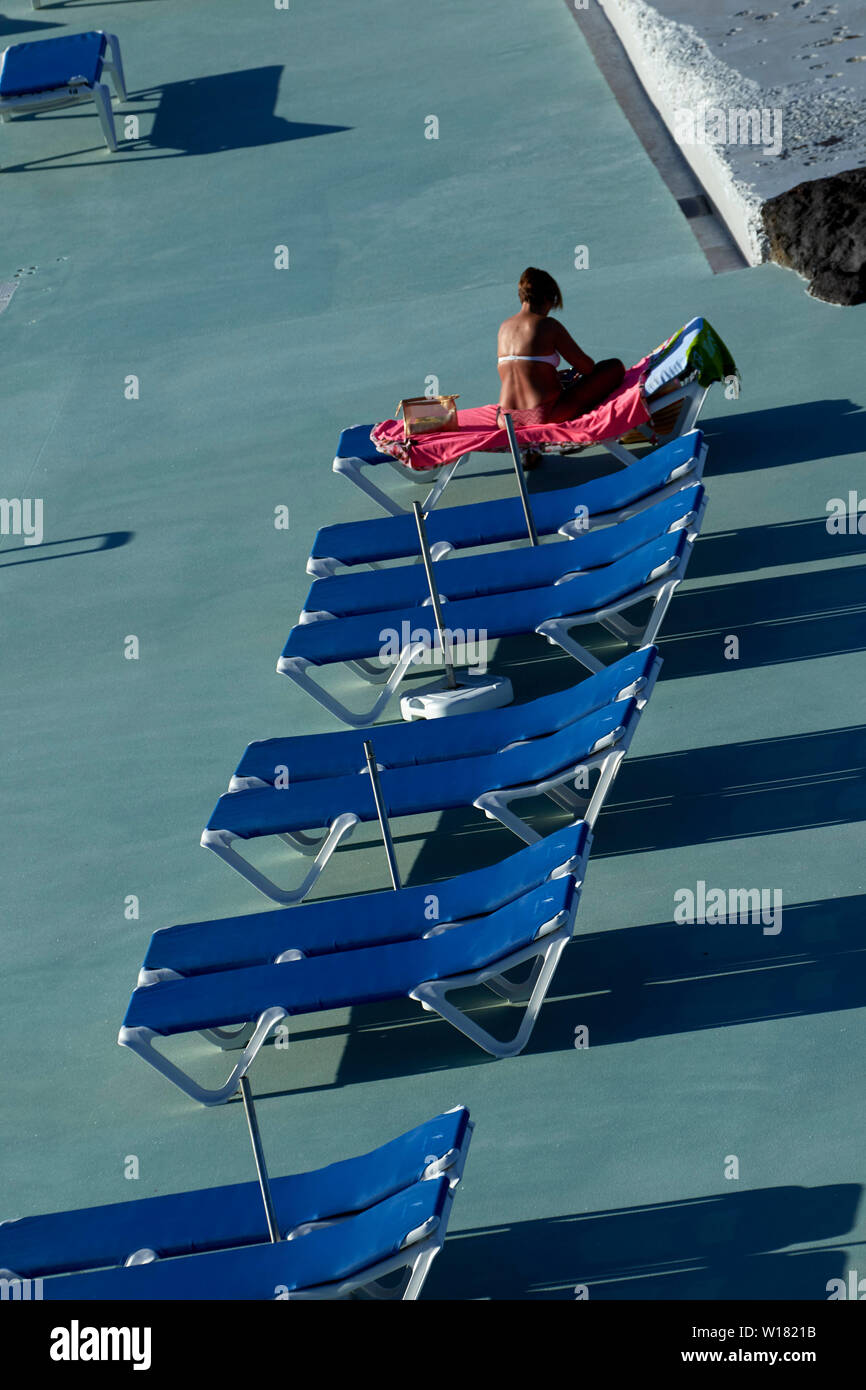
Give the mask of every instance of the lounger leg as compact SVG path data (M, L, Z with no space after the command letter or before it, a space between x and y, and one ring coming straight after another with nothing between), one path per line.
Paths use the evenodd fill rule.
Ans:
M303 832L292 833L288 832L278 836L284 843L306 857L315 857L321 847L327 840L328 830L317 836L308 836Z
M505 828L510 830L526 844L530 845L539 842L543 837L518 816L510 810L509 801L513 799L519 799L521 795L527 797L537 795L534 790L528 790L521 793L510 789L507 793L503 792L484 793L473 802L474 806L483 812L486 818L497 821Z
M426 1280L430 1267L440 1248L438 1243L433 1248L422 1252L414 1261L406 1284L401 1296L404 1301L415 1301Z
M324 831L318 834L307 834L303 832L285 832L276 836L290 847L306 857L314 857L327 839L328 831ZM255 777L239 778L232 776L227 787L227 792L235 792L258 788L265 788L274 785Z
M587 804L587 799L565 787L550 789L545 793L547 797L564 810L571 812L581 810Z
M318 834L308 834L302 831L281 833L278 837L291 848L308 857L315 856L327 838L328 831L326 830ZM254 776L246 777L238 777L233 774L228 783L227 792L233 792L270 787L274 785Z
M684 570L684 563L680 562L673 573L658 577L620 603L577 618L563 618L548 620L534 630L594 673L605 669L605 665L572 638L569 633L572 627L597 624L622 640L637 646L644 646L653 642L667 611L668 606ZM653 600L653 608L647 623L642 626L633 624L621 616L622 612L630 610L647 599Z
M367 467L378 467L380 464L370 464L356 457L350 458L336 457L333 462L333 471L346 477L387 513L395 516L411 514L409 509L400 505L374 483L365 477L363 471ZM442 470L436 482L422 503L424 512L431 510L435 506L458 467L470 455L464 454L453 463ZM405 479L408 475L402 465L395 461L391 461L397 473Z
M105 33L108 56L103 61L103 71L107 70L111 75L114 88L118 98L121 102L126 102L128 98L119 44L116 35Z
M618 748L606 758L601 770L599 778L583 817L592 830L603 806L608 792L614 781L620 765L627 750Z
M693 429L700 414L709 389L709 387L701 389L698 383L694 383L694 393L689 400L686 411L679 423L679 435L687 434Z
M352 711L306 673L312 663L302 658L279 658L276 671L292 680L344 723L356 728L366 727L374 722L389 702L416 656L421 655L425 649L423 643L417 643L403 649L379 696L368 710L356 713Z
M673 594L680 581L676 578L663 585L658 592L650 618L645 628L641 645L647 645L653 643L666 614Z
M178 1066L170 1061L154 1047L153 1041L158 1035L148 1028L140 1027L132 1028L122 1027L118 1036L118 1043L131 1049L193 1099L205 1105L223 1104L236 1093L240 1079L244 1076L273 1028L288 1015L284 1008L275 1006L263 1011L257 1021L251 1038L242 1056L223 1085L215 1089L202 1087Z
M578 624L568 619L553 619L539 625L536 629L537 634L546 638L551 644L559 647L592 673L597 673L605 669L605 664L569 636L570 629Z
M403 1276L396 1284L388 1285L380 1281L373 1281L358 1288L348 1296L359 1300L388 1301L396 1301L405 1299L413 1269L403 1266Z
M473 1021L462 1011L449 1003L446 996L448 991L463 987L472 981L459 977L426 983L417 987L411 994L424 1008L436 1013L487 1052L497 1058L515 1056L522 1051L529 1039L560 958L568 940L568 935L558 934L554 939L540 945L537 952L542 959L542 965L529 998L526 1003L523 1017L515 1037L509 1042L501 1042Z
M110 95L107 86L97 81L92 88L93 100L96 106L107 147L112 152L117 152L117 144Z
M234 1030L219 1028L200 1030L201 1036L224 1051L234 1051L247 1046L255 1027L255 1023L247 1023Z
M359 818L353 813L341 813L331 824L324 842L302 882L297 889L289 890L282 889L231 847L236 837L225 831L203 831L200 845L213 851L246 879L269 899L282 905L290 905L301 901L313 886L341 841L348 836L359 822Z
M288 1294L291 1301L328 1301L348 1299L387 1301L416 1299L425 1280L431 1264L444 1243L442 1235L437 1233L416 1247L412 1246L356 1276L340 1282L308 1288ZM398 1271L404 1271L403 1277L396 1284L386 1285L383 1281ZM447 1223L444 1215L436 1229L440 1229Z
M543 960L540 956L536 961L527 979L520 983L511 982L503 975L493 977L485 982L485 987L499 997L513 1003L525 999L532 994L544 964Z
M433 487L427 495L422 505L422 510L426 513L435 507L460 464L470 456L468 454L464 454L442 472Z
M583 818L592 829L628 746L620 740L587 757L583 764L564 770L557 777L528 786L500 789L482 794L472 803L490 819L495 820L514 833L527 844L537 843L543 837L511 810L511 802L544 795L573 816L575 822ZM588 777L593 770L598 770L599 778L592 793L585 797L568 787L580 774Z
M346 477L389 515L398 516L407 514L407 509L394 502L381 488L363 476L364 462L356 458L347 459L335 458L332 466L334 472Z
M592 792L584 795L572 790L566 783L543 787L543 794L575 818L584 820L593 829L627 748L620 742L615 747L588 759L584 765L587 774L594 770L598 771L599 777Z
M386 683L390 674L387 669L376 665L364 658L345 662L346 669L353 672L370 684L374 685L382 685Z
M631 623L617 614L612 614L608 616L599 618L599 624L613 635L627 642L631 642L640 637L644 630L642 626Z
M631 453L627 447L614 440L603 441L604 447L613 457L626 466L633 464L636 460L635 455Z

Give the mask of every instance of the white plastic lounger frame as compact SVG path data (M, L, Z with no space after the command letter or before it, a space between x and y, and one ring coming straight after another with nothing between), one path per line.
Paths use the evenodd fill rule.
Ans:
M428 642L420 641L403 647L396 662L383 668L364 658L334 664L352 672L371 685L383 687L369 709L355 712L324 688L322 684L307 673L310 668L317 669L316 664L302 657L280 657L276 667L277 673L288 677L342 722L354 728L364 728L374 723L393 697L416 658L422 659L433 650ZM333 614L323 612L315 614L315 621L335 620Z
M201 846L211 850L273 902L286 906L300 902L311 891L339 844L350 836L360 819L353 813L347 812L336 816L321 836L315 836L300 832L285 832L277 837L304 856L314 856L312 865L300 884L295 889L283 889L232 847L237 837L227 830L205 830L201 836ZM245 779L244 786L265 785L253 779Z
M627 749L624 745L620 728L598 742L581 764L570 764L541 781L482 793L472 804L489 819L497 821L527 844L533 844L542 837L510 808L512 802L545 796L560 808L572 813L575 821L585 819L592 828ZM301 902L312 889L338 845L350 835L359 821L355 813L342 813L336 817L314 844L313 838L286 832L275 836L302 854L309 855L320 845L312 866L295 889L283 889L233 847L238 837L228 830L204 830L200 844L213 852L273 902L286 906ZM599 777L590 797L581 796L578 791L596 770Z
M526 1045L531 1035L563 951L572 937L577 895L572 910L562 912L540 927L533 942L528 946L503 958L494 965L483 970L421 984L411 991L410 997L420 1003L425 1011L437 1014L490 1055L498 1059L518 1055ZM447 999L449 991L484 986L499 999L512 1004L524 1004L524 1012L516 1033L510 1041L500 1041ZM535 962L527 979L517 984L507 978L508 972L531 960Z
M420 1003L425 1011L436 1013L496 1059L516 1055L526 1046L560 957L572 935L579 894L575 891L571 906L539 926L530 944L477 971L420 983L406 996ZM118 1043L132 1050L193 1099L209 1107L227 1102L237 1091L240 1079L246 1074L270 1034L290 1015L281 1005L265 1008L255 1021L241 1027L232 1040L224 1041L221 1028L204 1031L200 1034L227 1051L240 1046L240 1038L245 1040L243 1053L224 1084L216 1088L204 1088L177 1064L169 1060L153 1043L162 1036L142 1025L120 1028ZM450 992L484 985L500 999L512 1004L524 1003L524 1016L512 1041L501 1042L446 999ZM525 981L516 983L506 978L509 972L534 959L534 967ZM179 979L175 971L152 972L153 979ZM460 924L455 922L431 929L432 936Z
M683 578L690 554L688 549L680 559L669 562L650 574L644 587L616 603L591 613L548 620L534 630L571 656L593 674L605 669L606 665L570 636L570 630L576 626L597 624L616 637L630 645L641 647L655 642L674 592ZM677 528L687 530L690 547L698 536L707 502L706 495L698 512L685 517ZM620 615L647 600L652 600L652 607L644 625L632 623Z
M510 808L513 802L545 796L558 807L571 813L575 822L582 819L593 827L629 746L621 726L599 741L579 765L570 764L538 782L498 789L480 794L473 804L487 819L497 821L528 845L543 837ZM270 900L284 906L301 902L315 884L335 849L352 832L359 821L354 813L346 812L336 816L320 836L297 831L278 834L277 838L304 855L315 855L314 863L297 888L284 890L233 847L236 837L228 830L204 830L200 844L215 853ZM651 695L660 666L658 661L650 678L640 678L618 693L617 700L635 699L641 712ZM241 787L232 781L229 790L240 790L268 785L253 778L247 778ZM598 771L598 780L589 795L584 795L591 773Z
M429 483L431 472L440 474L421 505L425 513L434 508L457 469L471 455L463 454L455 461L437 470L426 469L420 470L392 458L373 461L352 457L335 456L332 467L334 472L345 476L387 513L393 515L411 514L411 509L400 506L372 481L364 476L364 469L378 467L387 462L400 477L418 483Z
M103 81L95 81L92 87L85 81L71 79L65 87L8 97L0 97L0 118L5 122L15 115L61 108L92 101L96 107L107 148L111 152L116 152L118 148L113 116L111 96L108 86ZM106 50L101 62L100 76L109 73L118 100L124 102L128 99L119 43L116 36L105 32Z

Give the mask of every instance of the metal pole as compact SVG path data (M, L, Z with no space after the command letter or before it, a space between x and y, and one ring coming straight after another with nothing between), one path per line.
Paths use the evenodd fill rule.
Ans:
M375 758L372 741L365 740L363 745L367 761L367 765L372 785L373 793L391 879L394 890L400 890L402 886L397 865L392 836L382 797L379 773Z
M257 1173L267 1221L270 1240L273 1244L281 1241L267 1171L253 1100L247 1076L240 1078L239 1087L247 1120Z
M432 562L421 505L415 499L413 507L430 595L439 634L448 685L450 689L457 689L457 682L451 658L450 641L446 642L446 631L443 620L440 597L433 570Z
M538 546L539 540L532 513L523 470L520 453L517 443L511 414L503 411L503 416L513 460L530 543L533 546Z

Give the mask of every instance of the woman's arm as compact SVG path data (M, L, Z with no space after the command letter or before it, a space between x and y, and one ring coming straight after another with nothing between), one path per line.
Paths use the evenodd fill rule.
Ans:
M556 328L556 346L561 355L571 366L584 375L594 368L595 363L576 343L562 324L555 320L550 320L551 324Z

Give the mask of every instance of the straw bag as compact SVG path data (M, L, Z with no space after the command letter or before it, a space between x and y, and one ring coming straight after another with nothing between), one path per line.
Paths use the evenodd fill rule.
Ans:
M458 397L453 395L440 395L432 397L425 396L405 399L399 402L395 412L397 419L402 411L404 427L404 442L408 442L415 435L444 430L456 430L458 426L456 403Z

